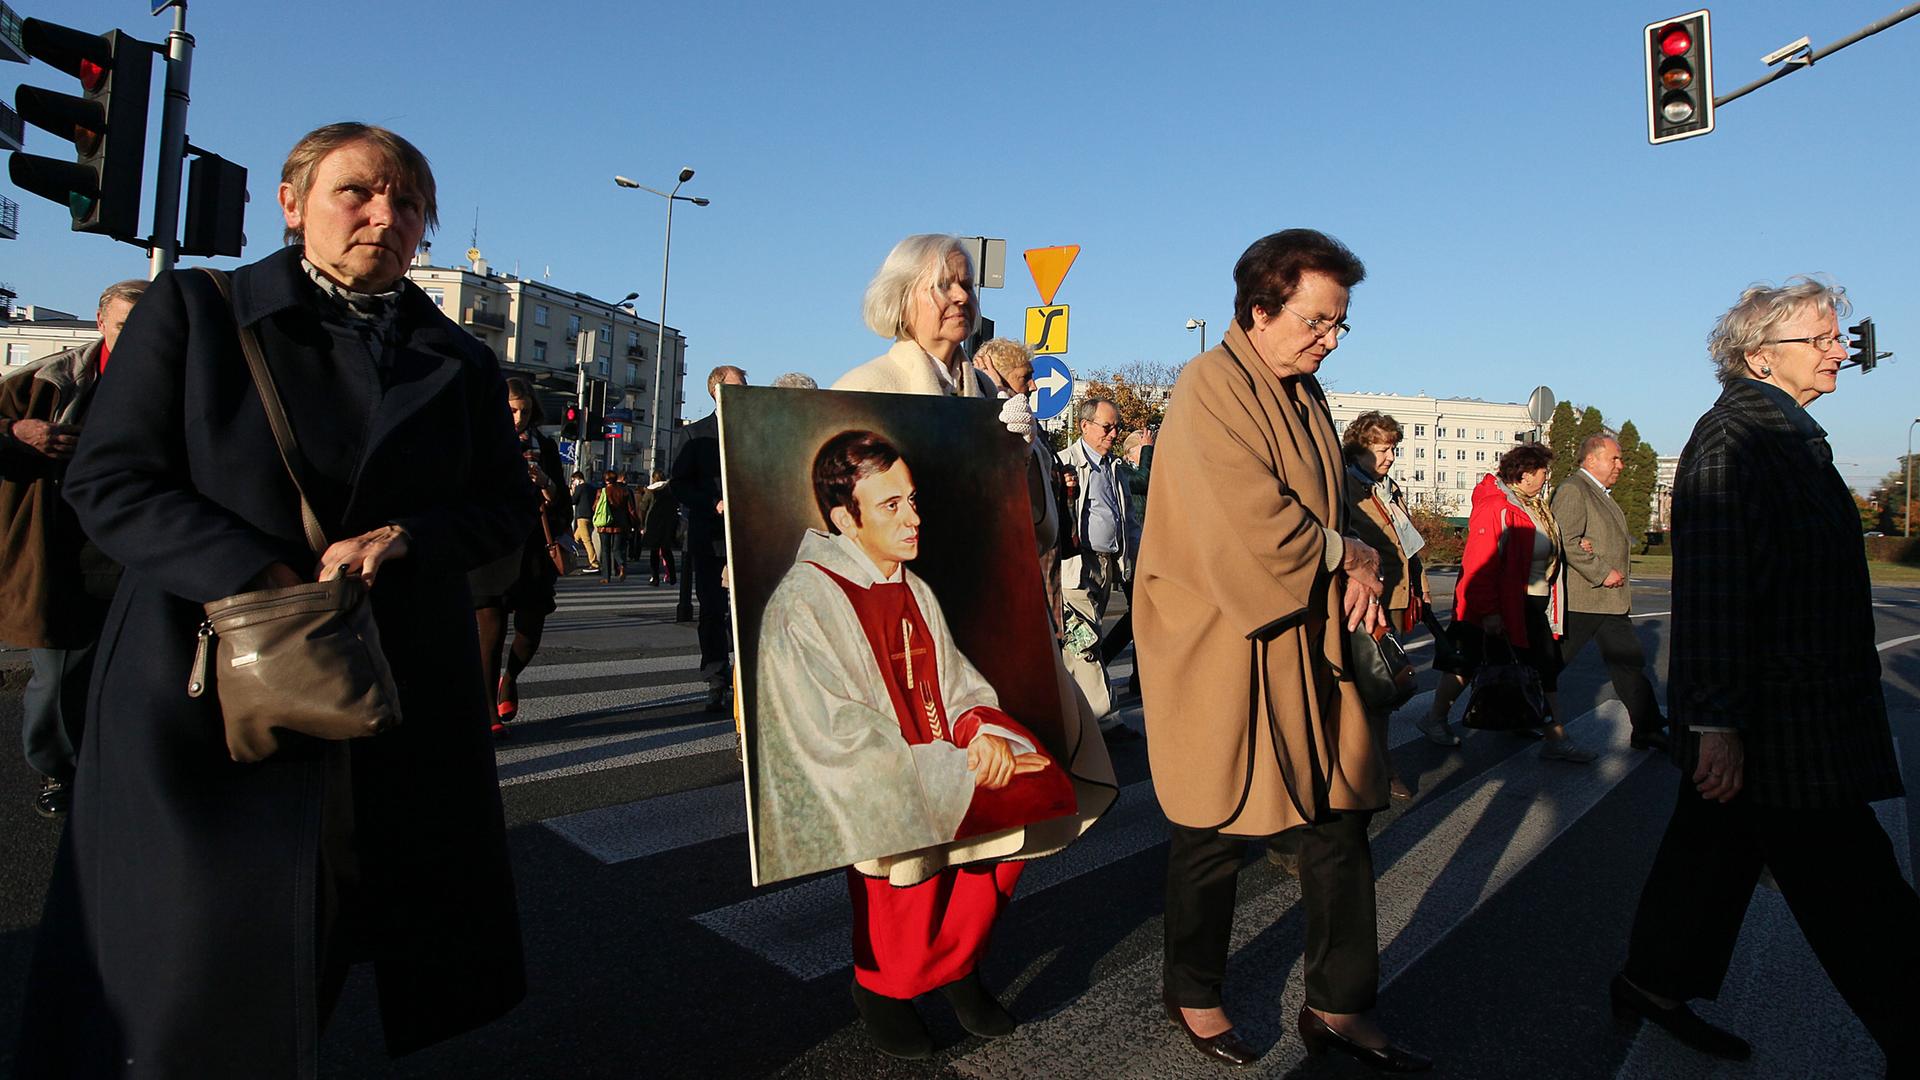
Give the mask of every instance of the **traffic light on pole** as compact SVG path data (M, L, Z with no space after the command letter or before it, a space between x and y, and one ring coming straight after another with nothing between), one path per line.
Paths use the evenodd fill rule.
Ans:
M580 423L583 411L578 405L570 404L566 407L564 420L561 430L562 438L577 440L581 438L581 427Z
M1876 350L1875 329L1871 318L1867 318L1857 325L1849 327L1849 333L1855 338L1851 344L1854 351L1848 358L1857 364L1861 373L1870 372L1876 366L1878 358Z
M247 169L215 155L202 152L191 161L184 219L184 233L177 253L184 255L209 256L240 256L244 245L244 214L249 198L246 189Z
M83 97L27 86L18 88L15 108L24 121L73 143L76 154L72 163L16 151L9 161L9 174L18 187L69 207L73 231L103 234L144 246L138 235L153 47L116 30L97 35L30 18L21 23L22 42L27 54L79 79Z
M1643 31L1647 98L1649 143L1657 144L1710 133L1714 127L1710 23L1709 11L1702 10L1648 24Z

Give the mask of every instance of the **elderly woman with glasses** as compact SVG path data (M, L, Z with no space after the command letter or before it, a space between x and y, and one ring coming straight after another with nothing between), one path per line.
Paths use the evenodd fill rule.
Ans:
M1920 897L1902 876L1894 851L1870 804L1905 794L1882 689L1871 589L1854 501L1809 405L1834 390L1849 350L1838 321L1849 309L1842 288L1802 277L1781 287L1754 285L1720 319L1707 342L1723 392L1695 426L1677 468L1672 508L1673 580L1669 706L1682 773L1675 808L1643 891L1624 968L1610 989L1616 1015L1649 1019L1705 1054L1739 1060L1749 1056L1748 1043L1692 1013L1688 1000L1718 996L1757 878L1768 868L1825 971L1887 1055L1887 1076L1920 1076Z
M1386 747L1348 670L1348 631L1384 622L1379 553L1351 532L1340 439L1316 375L1345 335L1350 291L1366 274L1360 260L1339 241L1313 230L1293 228L1251 244L1235 266L1234 322L1220 345L1185 364L1156 446L1152 528L1145 530L1134 596L1139 666L1155 792L1171 826L1166 892L1164 1002L1167 1014L1202 1055L1232 1065L1248 1065L1259 1055L1236 1035L1221 1001L1245 842L1281 836L1298 851L1305 926L1304 1003L1295 1021L1309 1053L1339 1050L1383 1071L1419 1071L1432 1062L1394 1045L1374 1017L1379 971L1369 820L1388 800Z

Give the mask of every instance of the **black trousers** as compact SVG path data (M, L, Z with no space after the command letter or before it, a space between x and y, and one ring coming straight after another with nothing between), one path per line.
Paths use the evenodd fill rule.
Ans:
M1301 903L1306 917L1304 963L1306 1004L1325 1012L1363 1012L1375 1004L1379 974L1373 865L1367 831L1370 812L1341 813L1325 824L1305 826L1282 834L1284 841L1296 845L1300 855ZM1230 942L1237 881L1247 839L1172 824L1165 911L1165 994L1171 1003L1189 1008L1219 1007Z
M1867 803L1836 810L1796 810L1754 805L1744 794L1725 804L1702 799L1688 778L1682 777L1677 804L1642 893L1631 936L1625 975L1644 990L1674 1000L1717 997L1762 866L1770 868L1801 930L1837 989L1887 1054L1892 1075L1920 1068L1920 898L1901 875L1891 842Z
M1667 722L1661 714L1653 688L1646 674L1646 656L1627 615L1569 611L1564 616L1564 633L1560 643L1562 664L1570 666L1589 640L1597 641L1603 661L1608 669L1614 690L1628 710L1634 732L1649 733L1663 729Z
M709 679L725 674L730 669L731 635L731 618L727 591L721 584L722 572L726 564L725 557L715 550L716 542L700 538L689 543L689 551L694 588L698 606L698 637L701 654L701 672Z

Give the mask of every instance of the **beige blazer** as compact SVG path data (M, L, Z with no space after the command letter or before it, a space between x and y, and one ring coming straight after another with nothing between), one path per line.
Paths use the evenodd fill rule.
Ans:
M896 341L884 354L849 371L832 385L833 390L899 393L947 396L951 393L936 372L933 359L913 341ZM990 379L963 359L958 396L994 398L997 392Z
M1607 614L1628 614L1631 610L1631 585L1610 589L1599 587L1611 569L1629 574L1631 542L1624 513L1607 491L1578 467L1555 489L1550 504L1564 543L1564 560L1573 572L1565 574L1567 607L1570 611ZM1590 541L1594 549L1590 555L1582 549L1581 539Z

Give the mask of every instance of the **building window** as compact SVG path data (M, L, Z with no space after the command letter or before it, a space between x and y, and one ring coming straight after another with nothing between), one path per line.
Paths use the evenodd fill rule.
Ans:
M582 320L578 314L570 314L568 317L566 333L571 337L578 335L581 329Z
M427 288L423 290L436 306L444 309L444 289L440 288Z
M1465 489L1468 484L1468 475L1463 472L1457 476L1456 483L1456 488Z
M630 362L626 364L626 381L630 385L636 384L639 380L639 364Z
M1484 462L1487 456L1485 451L1476 451L1475 458L1478 461Z
M1426 434L1425 425L1423 424L1415 424L1413 430L1414 437L1422 437Z
M1463 461L1467 460L1467 451L1462 449L1456 451L1456 460Z
M541 327L547 327L550 323L550 308L546 305L535 305L534 314L534 325Z
M1441 470L1436 473L1436 482L1443 484L1446 482L1447 477L1447 473L1445 470Z
M1486 429L1476 429L1476 439L1481 440L1486 440Z
M1426 457L1426 451L1424 447L1416 447L1413 455L1416 460L1424 460Z
M1425 471L1422 469L1415 469L1413 475L1413 481L1417 483L1425 481Z
M483 292L481 293L476 293L474 303L474 310L484 312L489 310L489 298L487 294Z
M7 343L6 350L6 367L23 366L31 362L31 347L27 342Z
M609 365L607 359L600 359L596 361L596 370L597 374L604 376L608 375Z
M544 340L535 340L532 344L532 350L531 359L537 363L544 363L547 358L547 342Z
M640 336L638 330L629 330L627 334L627 347L631 350L640 348Z
M1505 433L1497 431L1495 431L1493 437L1495 441L1504 441L1505 437Z

